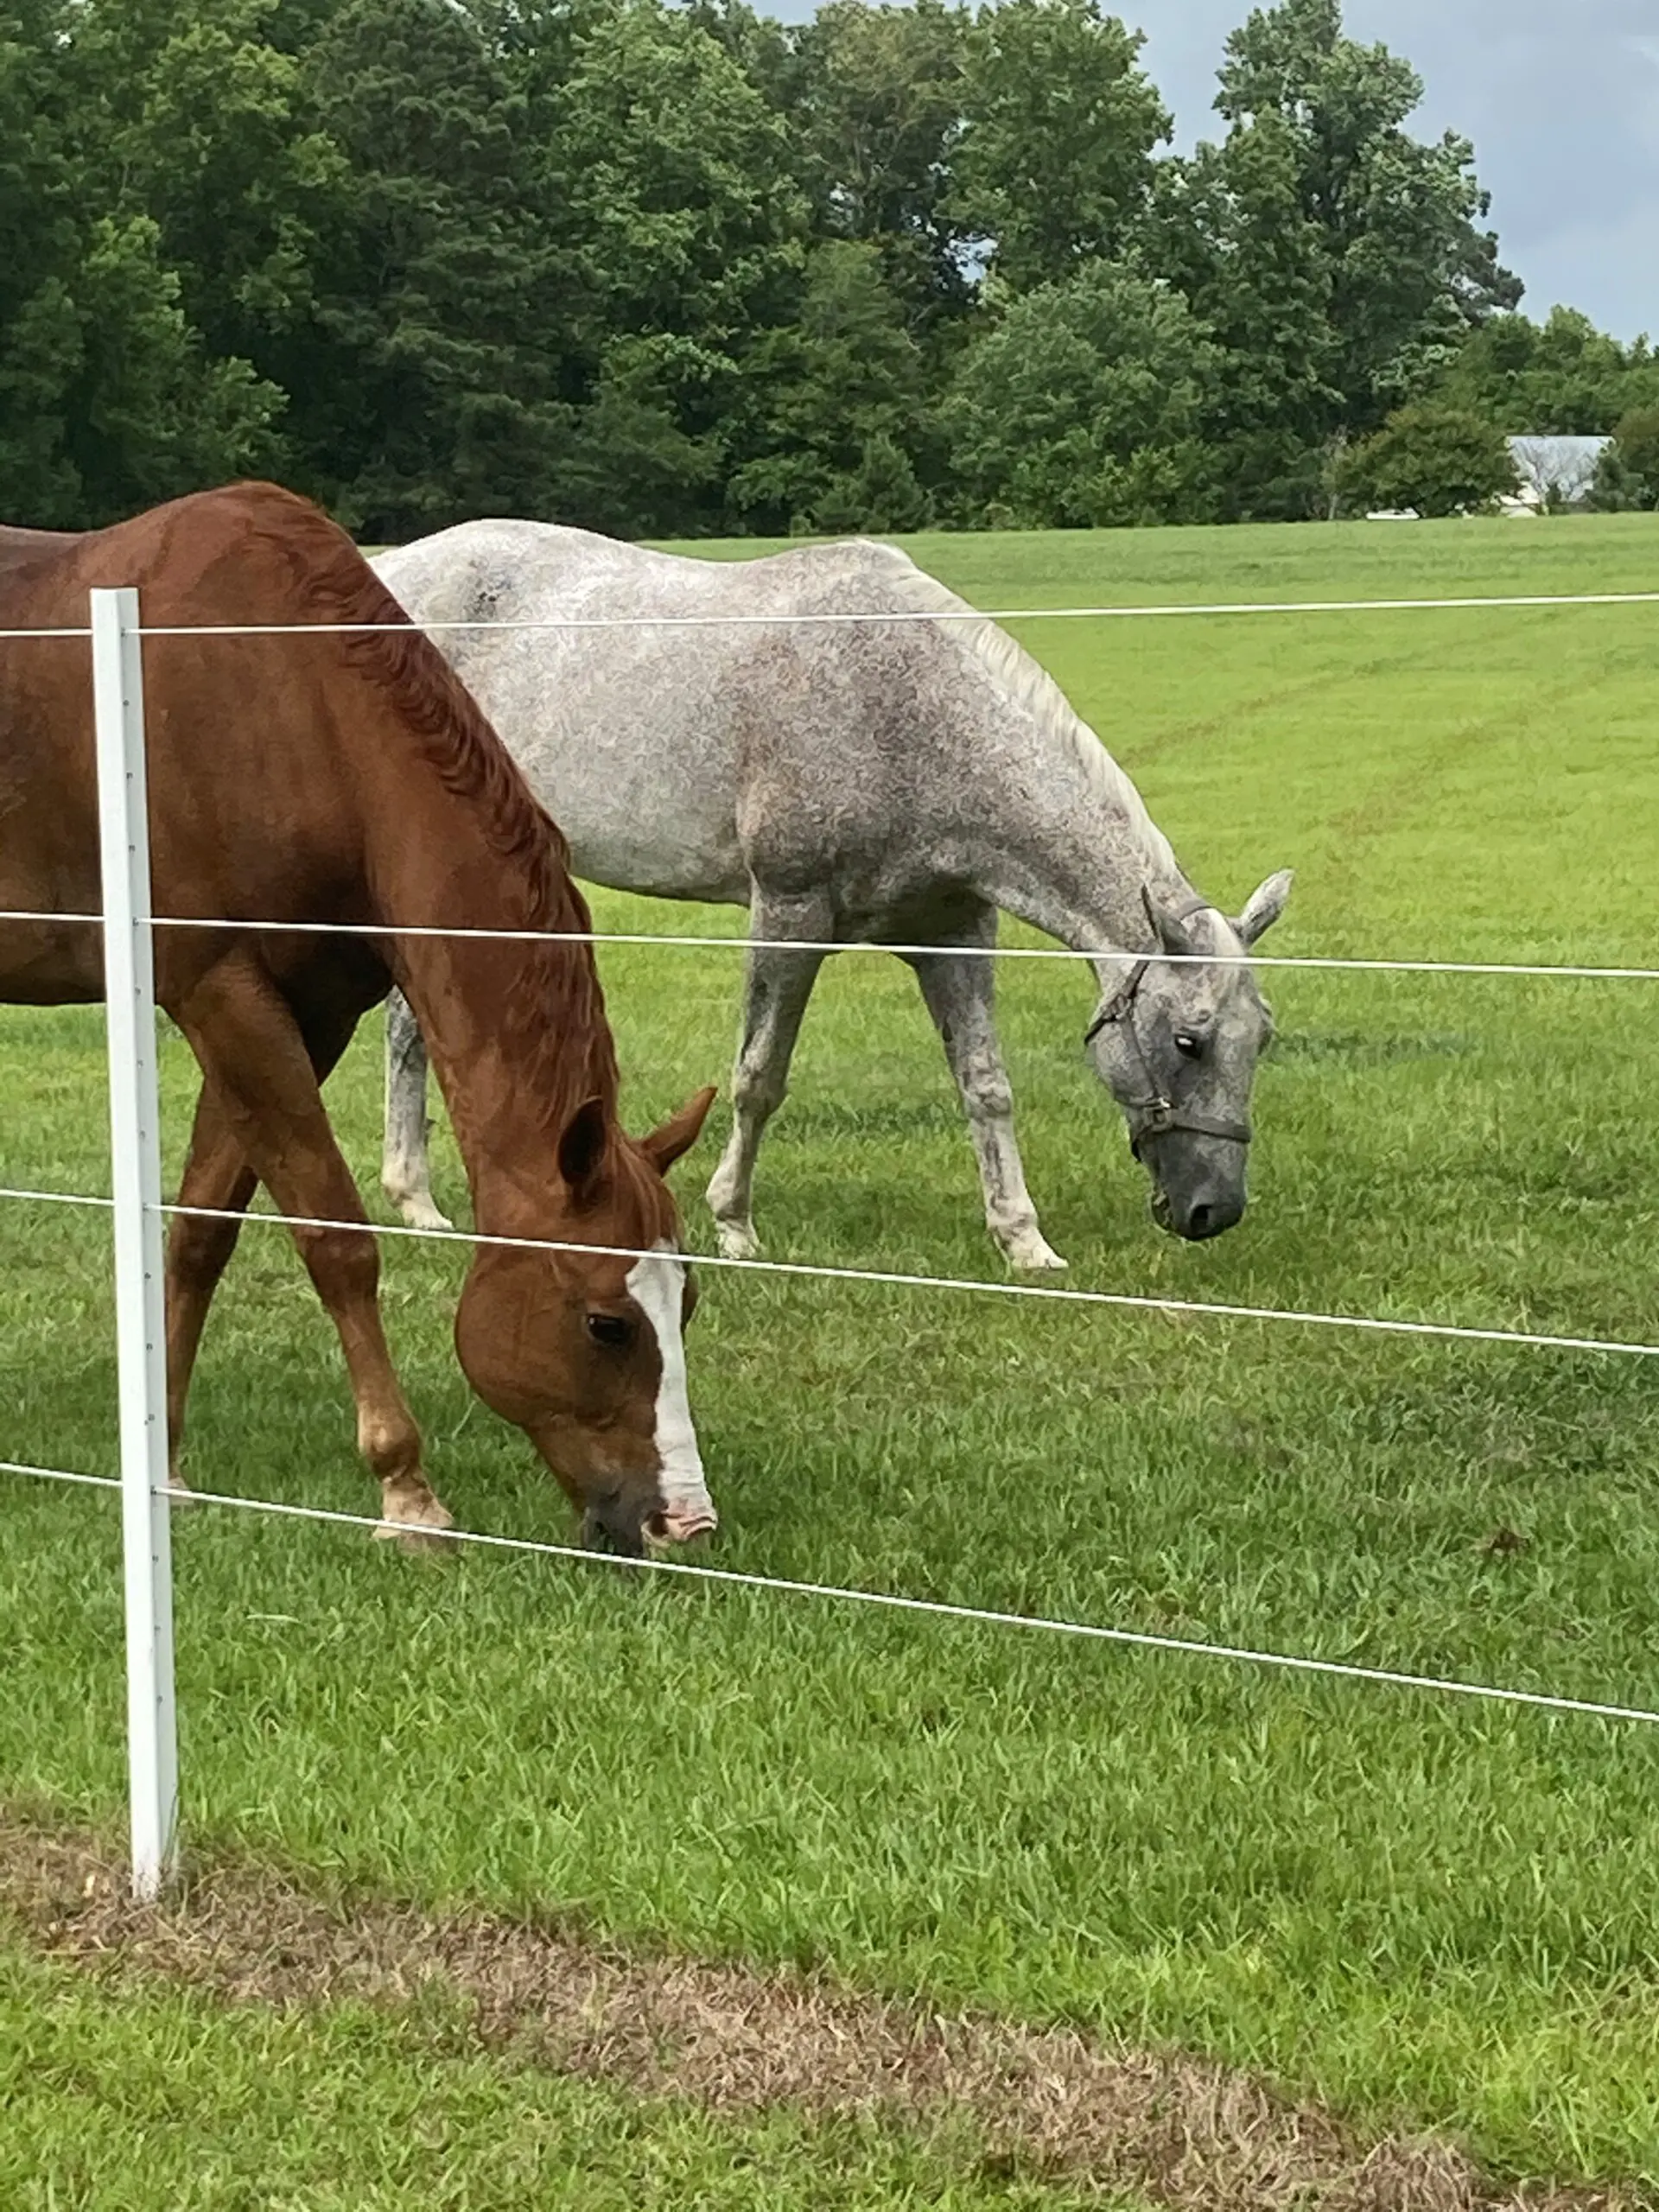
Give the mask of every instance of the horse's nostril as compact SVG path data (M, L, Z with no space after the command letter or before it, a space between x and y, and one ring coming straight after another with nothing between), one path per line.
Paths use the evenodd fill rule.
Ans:
M1187 1219L1187 1234L1193 1239L1204 1239L1211 1234L1213 1217L1211 1208L1204 1203L1192 1208Z

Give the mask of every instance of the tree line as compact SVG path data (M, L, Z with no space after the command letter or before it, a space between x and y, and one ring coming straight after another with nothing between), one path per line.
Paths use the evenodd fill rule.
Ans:
M1468 141L1412 134L1422 84L1404 59L1345 35L1338 0L1286 0L1252 13L1224 45L1212 137L1182 158L1136 35L1093 0L829 2L794 28L724 0L7 0L0 33L0 514L39 526L88 527L200 484L266 473L314 494L366 539L393 540L487 512L552 517L632 537L1302 518L1369 496L1372 465L1419 434L1431 449L1511 432L1605 431L1659 402L1659 361L1563 308L1535 323L1501 258ZM1622 503L1659 499L1632 462Z

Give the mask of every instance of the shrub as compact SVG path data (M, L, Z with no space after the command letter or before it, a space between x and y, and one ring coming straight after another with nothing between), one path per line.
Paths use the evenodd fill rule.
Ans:
M1518 480L1504 436L1491 423L1470 410L1426 401L1395 410L1376 435L1346 454L1340 466L1344 488L1350 501L1384 508L1412 508L1423 516L1440 517L1485 509L1500 495L1515 491Z

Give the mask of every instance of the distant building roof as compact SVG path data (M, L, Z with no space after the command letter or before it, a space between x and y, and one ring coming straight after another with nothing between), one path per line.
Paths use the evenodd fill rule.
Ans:
M1611 441L1605 435L1512 436L1506 442L1523 487L1541 502L1552 493L1569 503L1583 499L1589 493L1601 453Z

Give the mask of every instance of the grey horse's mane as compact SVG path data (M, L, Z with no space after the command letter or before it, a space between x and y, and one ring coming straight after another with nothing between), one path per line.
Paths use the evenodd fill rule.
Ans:
M1077 712L1057 681L1011 634L987 618L976 617L941 626L941 632L982 664L1003 692L1069 749L1095 790L1123 816L1148 849L1148 857L1165 872L1180 873L1168 839L1153 821L1137 788L1097 735ZM966 602L895 547L871 540L857 540L859 549L881 556L906 612L973 613Z

